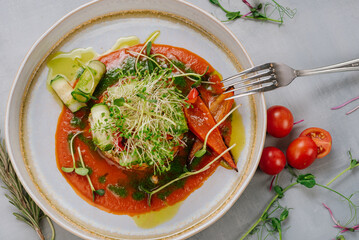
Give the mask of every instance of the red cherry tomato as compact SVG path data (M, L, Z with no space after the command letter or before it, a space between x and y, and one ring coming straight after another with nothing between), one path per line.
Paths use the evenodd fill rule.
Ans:
M286 153L287 159L288 164L293 167L297 169L304 169L311 165L317 157L317 146L313 140L311 138L307 137L299 137L292 142L287 149Z
M286 109L288 108L281 106L278 105L270 107L267 111L267 132L271 135L275 137L280 138L287 136L289 134L293 127L293 116L289 109Z
M194 103L196 100L199 94L196 88L192 88L190 92L189 93L187 98L188 98L187 102L190 103Z
M265 147L263 151L259 165L260 169L264 172L270 175L276 175L282 171L284 169L286 162L285 156L283 152L277 148L273 147Z
M322 158L327 155L328 155L331 149L332 143L332 138L330 134L330 133L323 129L319 128L312 127L305 130L299 135L302 136L306 136L311 138L316 144L318 148L318 154L317 158Z

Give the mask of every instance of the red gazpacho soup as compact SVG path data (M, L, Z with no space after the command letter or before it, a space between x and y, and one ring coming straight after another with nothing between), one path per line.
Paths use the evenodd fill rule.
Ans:
M233 100L224 100L234 93L224 93L220 75L208 62L199 56L185 49L167 45L153 44L149 40L146 43L124 48L99 57L80 67L75 82L71 83L65 76L60 74L53 79L50 84L65 105L59 117L56 134L56 151L57 165L64 177L78 195L89 203L105 211L116 214L126 214L132 216L164 208L187 198L192 192L201 187L204 182L214 172L221 162L225 164L229 170L238 170L229 149L232 129L230 116L234 109Z

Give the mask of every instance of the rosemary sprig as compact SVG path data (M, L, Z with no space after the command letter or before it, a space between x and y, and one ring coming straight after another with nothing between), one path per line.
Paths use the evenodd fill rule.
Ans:
M19 220L24 222L34 229L38 235L41 240L46 239L40 226L40 223L42 219L46 218L50 226L52 233L51 239L55 239L55 231L51 219L47 216L42 211L31 198L25 190L15 172L8 155L6 149L4 139L0 144L0 177L4 184L3 188L7 190L10 194L5 194L11 204L17 208L19 212L14 212L13 215Z

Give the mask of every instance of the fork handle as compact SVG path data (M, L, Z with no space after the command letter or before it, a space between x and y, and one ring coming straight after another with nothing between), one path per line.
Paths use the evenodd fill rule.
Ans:
M295 72L296 76L300 77L301 76L306 76L319 74L324 73L342 72L347 71L359 71L359 59L354 59L356 60L353 60L341 63L328 66L324 67L306 70L295 70Z

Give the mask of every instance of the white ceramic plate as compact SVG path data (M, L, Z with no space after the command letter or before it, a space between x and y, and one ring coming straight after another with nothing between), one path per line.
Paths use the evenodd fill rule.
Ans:
M174 218L154 228L148 229L139 228L130 217L123 215L114 215L100 210L86 203L71 188L56 167L54 139L57 121L61 108L46 88L46 78L47 72L46 63L48 55L56 51L69 51L76 48L91 47L100 53L110 48L119 37L137 35L143 42L149 34L156 30L161 30L161 35L156 42L185 48L199 55L205 59L225 77L236 73L241 67L246 68L252 66L251 61L240 43L226 27L213 17L195 6L179 0L131 0L104 0L89 3L73 11L60 20L41 37L30 50L20 68L12 88L7 108L6 125L6 139L10 157L15 169L27 191L45 213L64 228L83 238L90 239L106 238L111 239L186 238L207 227L216 221L229 209L242 193L252 177L257 167L264 142L266 117L264 98L262 94L240 99L237 103L241 103L240 113L243 118L245 141L238 163L239 173L220 168L207 180L203 186L188 197L183 203Z

